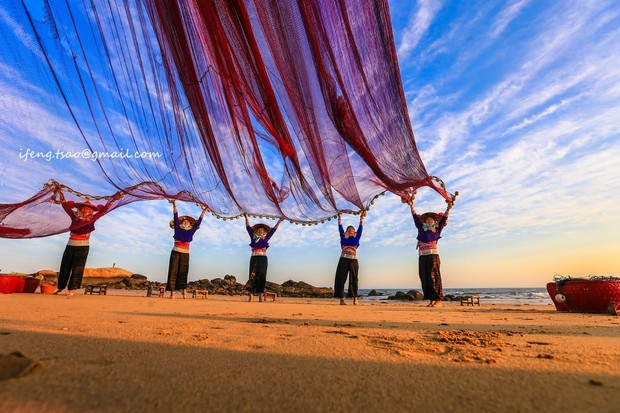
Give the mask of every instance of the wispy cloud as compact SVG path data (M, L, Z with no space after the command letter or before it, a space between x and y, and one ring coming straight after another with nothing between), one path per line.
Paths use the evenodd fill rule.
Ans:
M418 6L416 11L411 15L408 27L403 32L401 41L397 48L397 53L400 59L406 59L416 47L429 28L438 12L442 6L442 2L434 0L422 0L417 3Z
M498 37L503 34L508 26L521 12L530 2L529 0L518 0L512 2L509 4L497 14L497 16L492 23L489 32L489 39L492 40Z
M462 191L452 220L463 232L455 231L455 237L463 239L473 232L476 236L489 239L525 231L544 232L562 225L568 227L592 209L612 215L609 188L617 188L620 171L611 161L618 150L617 139L620 134L620 122L615 114L620 98L618 93L620 56L616 28L600 31L618 17L617 11L606 10L603 2L544 9L540 17L527 25L530 35L519 43L511 42L510 66L483 81L472 71L471 78L480 86L473 92L467 82L447 90L445 77L437 83L422 84L417 92L408 93L413 97L410 110L418 142L428 169L443 178L451 188ZM478 66L486 66L488 61L497 61L496 53L505 53L504 43L512 22L527 17L528 2L514 2L494 16L482 45L459 55L459 65L448 70L447 76L455 76L476 58ZM446 30L446 36L452 36L453 30ZM486 56L480 54L481 49L488 51Z

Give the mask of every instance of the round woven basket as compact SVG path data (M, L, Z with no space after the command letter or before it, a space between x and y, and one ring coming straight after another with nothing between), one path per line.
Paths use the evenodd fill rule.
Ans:
M8 275L4 274L0 274L0 293L8 294L13 293L19 293L23 292L25 280L23 276Z

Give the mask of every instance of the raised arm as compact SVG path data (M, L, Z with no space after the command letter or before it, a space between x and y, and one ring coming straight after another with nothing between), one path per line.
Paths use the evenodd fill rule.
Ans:
M247 213L244 213L245 223L246 229L251 239L253 236L253 232L251 227L250 226L249 219Z
M206 212L210 210L208 206L204 205L206 206L203 206L201 214L199 219L202 220Z
M446 200L447 206L446 210L444 214L447 217L450 211L454 204L454 202L453 200L451 201Z
M61 204L62 207L65 211L71 218L72 220L75 216L75 214L72 208L73 208L74 204L74 201L69 201L63 200Z
M102 205L98 205L98 211L93 215L93 219L96 220L108 212L114 203L119 200L122 196L123 195L119 192L118 192L112 196L105 205L101 206Z
M275 225L274 228L275 229L277 229L279 227L280 223L281 223L285 220L284 219L282 216Z
M414 216L415 218L416 214L415 207L414 208L414 203L413 199L409 201L410 209L413 217Z
M198 219L192 228L192 231L194 231L198 230L206 212L209 208L207 206L203 206L202 209L202 211Z
M278 228L280 224L284 219L285 218L280 218L276 224L274 226L266 235L264 239L267 241L269 241Z
M367 214L367 211L365 210L360 214L360 218L358 228L356 233L356 237L358 240L361 239L362 234L363 230L363 226L364 220Z
M449 213L454 203L454 200L450 201L446 200L447 206L446 210L441 219L439 223L438 222L440 231L444 228L447 224Z
M416 228L421 229L423 224L422 223L420 219L415 210L413 199L409 202L409 203L412 215Z
M174 230L177 231L180 229L179 224L179 211L177 208L177 203L175 199L168 200L172 205L172 215L174 226Z

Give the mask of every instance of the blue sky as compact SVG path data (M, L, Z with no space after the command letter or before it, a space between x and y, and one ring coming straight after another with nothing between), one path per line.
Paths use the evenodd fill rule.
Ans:
M444 287L542 287L556 275L620 275L620 221L617 207L620 203L620 41L620 12L613 1L569 2L546 1L448 2L430 1L390 1L396 44L411 121L420 153L430 174L441 177L450 189L461 192L440 245ZM114 211L98 222L92 237L88 267L119 266L154 280L164 281L173 236L168 225L172 209L165 200L132 204ZM420 288L415 247L415 230L408 208L394 196L379 197L368 216L360 250L360 288ZM33 195L50 177L66 183L73 168L97 168L91 161L66 161L60 173L44 160L20 160L19 133L10 122L17 105L22 116L48 122L52 131L64 130L49 109L7 93L12 69L1 64L0 85L5 92L0 99L0 135L5 143L0 150L0 203L19 202ZM283 223L271 242L268 280L280 283L289 279L303 280L317 286L331 286L339 253L339 238L334 220L321 226L307 227ZM249 258L248 237L241 220L223 222L210 217L196 235L191 254L190 280L235 275L241 283L246 281ZM43 239L23 240L0 239L0 266L1 272L58 269L67 233ZM445 209L444 200L429 190L419 191L418 211ZM68 145L69 137L57 133L48 135L50 145ZM197 206L179 203L181 213L199 214ZM6 12L0 9L0 24L12 27ZM357 217L345 217L345 224L356 224Z

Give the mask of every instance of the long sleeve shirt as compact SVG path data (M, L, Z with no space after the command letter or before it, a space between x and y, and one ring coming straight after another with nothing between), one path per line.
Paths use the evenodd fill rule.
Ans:
M441 233L447 221L447 213L440 219L434 232L430 230L424 230L423 224L418 215L414 214L413 216L414 222L418 231L417 240L421 242L428 243L435 241L438 241L441 237Z
M360 223L355 236L346 238L344 229L342 224L338 224L341 242L341 247L358 247L360 244L360 240L362 235L363 229L363 224Z
M80 219L76 213L73 210L75 203L74 201L65 201L60 204L71 219L71 224L69 228L71 234L80 235L85 235L89 234L95 230L95 221L108 211L111 204L108 203L102 207L87 220Z
M199 227L202 221L202 215L195 223L190 230L185 230L180 227L178 212L174 212L174 236L173 236L176 241L180 241L186 243L190 243L193 239L194 234Z
M269 245L268 241L273 235L276 231L277 228L274 226L264 237L260 238L255 236L254 232L250 226L248 225L246 228L252 242L248 245L253 249L268 249Z

